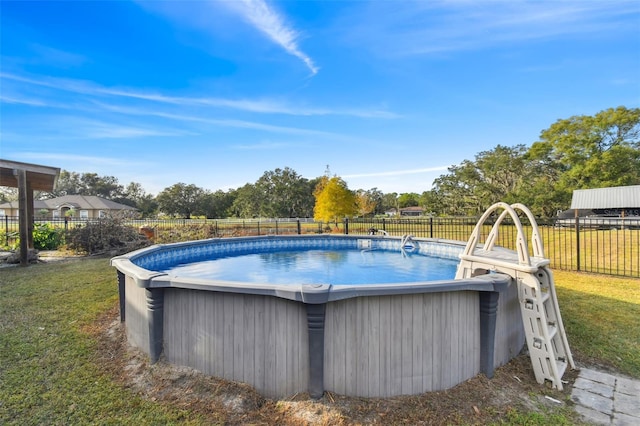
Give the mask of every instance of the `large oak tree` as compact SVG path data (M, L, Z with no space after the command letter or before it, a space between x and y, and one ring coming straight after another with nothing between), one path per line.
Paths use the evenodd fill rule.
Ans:
M203 202L203 197L206 193L203 189L192 184L178 183L165 189L157 195L156 199L158 203L160 210L166 214L173 215L189 219L193 215L197 215L202 213L204 209Z

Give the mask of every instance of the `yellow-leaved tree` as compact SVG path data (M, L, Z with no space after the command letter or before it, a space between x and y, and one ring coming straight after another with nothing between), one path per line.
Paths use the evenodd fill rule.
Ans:
M348 189L347 184L340 178L336 176L330 178L327 176L323 176L314 191L315 200L314 213L314 219L317 221L327 222L334 221L338 226L338 219L355 215L357 211L356 200L354 193Z

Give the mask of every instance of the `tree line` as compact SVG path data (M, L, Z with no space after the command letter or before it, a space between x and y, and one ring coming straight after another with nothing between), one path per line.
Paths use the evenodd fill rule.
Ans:
M331 176L328 168L324 175L314 179L306 179L289 167L267 171L255 182L227 191L211 191L192 184L178 183L166 188L155 196L147 193L139 183L132 182L123 187L114 176L99 176L94 173L61 172L55 191L38 195L41 199L73 194L95 195L135 207L146 217L162 215L173 217L242 218L265 217L313 217L327 222L342 217L381 215L390 210L420 205L428 214L444 216L477 216L497 201L525 203L537 216L551 217L559 210L568 209L573 190L640 184L640 108L619 107L600 111L592 116L581 115L559 120L541 132L539 140L530 145L499 146L476 154L474 158L448 168L448 172L434 180L432 188L421 193L382 193L378 188L351 190L339 176ZM6 199L8 195L6 189L1 195Z

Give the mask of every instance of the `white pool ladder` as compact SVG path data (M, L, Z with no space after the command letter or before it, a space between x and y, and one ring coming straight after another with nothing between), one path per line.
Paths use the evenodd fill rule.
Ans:
M549 380L554 388L562 390L562 377L567 367L575 368L562 320L556 294L553 275L548 266L550 262L544 255L543 243L534 217L527 207L518 203L510 205L500 202L493 205L485 212L476 225L462 254L456 275L457 279L468 278L493 271L509 275L517 282L520 305L527 343L537 383L543 384L545 380ZM495 246L500 225L507 215L511 217L517 230L516 251ZM483 224L496 210L503 210L493 226L482 247L479 246ZM533 256L529 255L527 240L516 209L522 211L527 217L532 227L531 241Z
M400 248L402 254L405 255L418 249L419 247L416 241L413 240L414 236L410 234L406 234L401 237Z

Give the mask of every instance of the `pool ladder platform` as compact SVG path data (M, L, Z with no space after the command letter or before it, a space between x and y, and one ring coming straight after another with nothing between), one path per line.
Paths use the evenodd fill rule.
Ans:
M537 383L543 384L547 379L555 389L563 390L562 377L567 367L575 369L574 363L563 324L557 299L552 271L548 267L550 260L545 257L543 245L535 218L527 207L518 203L510 205L501 202L493 205L485 212L476 225L462 254L456 275L457 279L467 278L491 272L507 274L517 282L520 308L525 329L526 339ZM517 228L516 251L494 246L498 237L499 225L509 215ZM519 210L527 216L532 228L531 241L533 256L530 256L526 236L516 210ZM502 210L481 247L480 243L483 225L490 216L498 210Z

